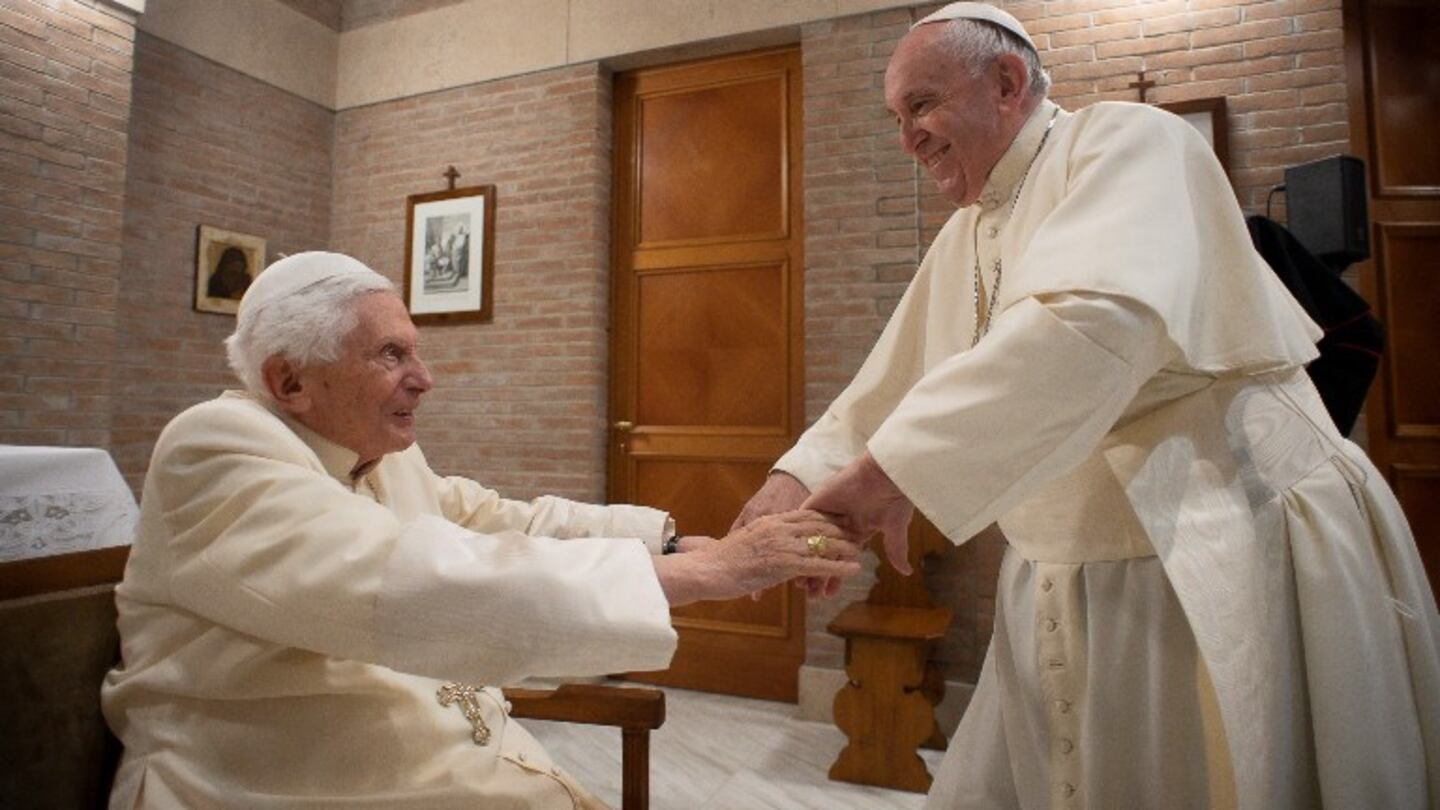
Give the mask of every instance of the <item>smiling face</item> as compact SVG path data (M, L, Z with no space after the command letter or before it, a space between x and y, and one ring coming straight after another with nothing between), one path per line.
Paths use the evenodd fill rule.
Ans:
M885 73L885 103L897 122L902 149L924 167L946 198L962 208L976 202L991 171L1024 121L1023 61L1009 53L997 58L977 76L943 44L946 23L927 24L911 30L899 43ZM1021 74L1019 84L1012 74L1018 67Z
M308 404L296 418L316 433L357 453L361 464L407 448L415 441L415 413L422 395L433 387L433 380L417 353L417 332L400 298L389 291L363 294L354 302L358 323L341 342L340 355L334 362L297 371L300 387L307 396Z

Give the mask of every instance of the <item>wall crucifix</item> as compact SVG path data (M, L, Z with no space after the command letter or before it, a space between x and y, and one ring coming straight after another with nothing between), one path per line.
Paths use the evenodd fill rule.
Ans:
M1134 82L1129 83L1129 87L1139 90L1139 103L1147 103L1146 94L1147 90L1158 85L1155 81L1146 79L1144 70L1138 71L1138 80Z

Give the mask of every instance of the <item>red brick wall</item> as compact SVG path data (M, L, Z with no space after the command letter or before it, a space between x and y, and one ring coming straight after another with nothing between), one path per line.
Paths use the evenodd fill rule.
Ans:
M1149 98L1161 102L1222 95L1228 97L1232 180L1244 208L1262 211L1267 190L1280 181L1283 167L1348 150L1340 0L1164 0L1137 5L1131 0L1029 0L998 4L1022 20L1035 39L1055 83L1051 96L1071 111L1099 100L1136 100L1128 85L1140 69L1159 83ZM910 22L937 6L927 6L804 25L807 267L807 413L814 420L856 371L914 272L923 251L952 210L898 148L893 125L883 110L882 78L887 59ZM993 532L959 548L926 572L937 601L955 608L957 616L939 656L952 676L974 679L990 636L995 578L1004 541ZM823 630L831 615L850 598L863 598L869 583L857 582L836 602L811 604L808 662L819 666L840 667L841 645Z
M111 392L108 362L115 339L114 313L121 252L121 215L126 159L125 129L131 112L130 85L134 22L122 12L85 0L9 0L0 6L0 359L0 443L104 446L109 441Z
M493 323L423 327L422 351L438 381L420 415L419 440L436 470L472 476L512 498L552 493L588 500L603 500L608 299L611 102L610 76L593 63L541 72L340 112L336 127L333 245L399 282L403 277L405 196L445 188L444 170L452 164L462 173L458 185L492 183L497 186Z
M239 384L228 371L221 341L234 330L234 316L196 312L193 307L197 226L204 224L263 237L272 260L282 253L325 248L328 243L334 113L142 32L136 49L128 176L125 188L124 251L116 313L118 330L113 377L112 453L137 493L156 437L168 420L186 407Z

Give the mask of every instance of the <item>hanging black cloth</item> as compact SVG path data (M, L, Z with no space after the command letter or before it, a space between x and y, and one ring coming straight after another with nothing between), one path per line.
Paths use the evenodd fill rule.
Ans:
M1342 434L1349 435L1377 370L1384 345L1383 326L1371 313L1369 304L1340 278L1338 274L1315 257L1283 226L1263 216L1249 216L1246 221L1254 246L1311 318L1324 330L1324 336L1316 345L1321 355L1306 368L1329 413Z

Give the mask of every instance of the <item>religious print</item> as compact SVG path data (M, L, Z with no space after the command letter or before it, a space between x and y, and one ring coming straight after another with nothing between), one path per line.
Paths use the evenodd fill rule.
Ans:
M495 186L485 185L407 196L407 224L404 296L413 320L418 324L436 324L466 322L489 322L492 310L493 246Z
M238 310L239 303L250 284L266 266L266 241L261 237L201 224L197 231L196 265L194 285L194 310L201 312L235 315Z

